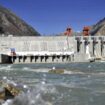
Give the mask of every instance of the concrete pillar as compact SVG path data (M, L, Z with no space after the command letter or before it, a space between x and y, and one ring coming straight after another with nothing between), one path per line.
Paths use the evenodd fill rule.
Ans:
M101 40L97 40L97 43L95 45L95 49L96 55L97 57L101 57Z
M52 59L53 61L53 56L49 56L47 61L49 62L47 63L52 63L53 62Z
M19 63L19 56L16 56L15 62L13 63Z
M2 63L2 55L0 53L0 63Z
M45 62L48 63L49 56L45 55Z
M44 63L45 63L45 56L40 56L41 58L41 62Z
M66 54L65 57L66 61L64 62L68 62L68 58Z
M71 55L71 62L75 61L74 60L74 55Z
M34 58L35 63L37 63L38 57L39 56L35 56L35 60Z
M66 56L64 54L62 57L62 61L65 62L66 62Z
M18 59L19 57L19 63L23 63L23 56L19 56Z
M41 57L39 56L35 56L35 63L40 63L41 61Z
M12 61L14 64L17 58L17 56L14 56L12 57Z
M57 54L56 59L57 57L56 62L62 62L59 60L63 60L60 58L60 55L58 55Z
M30 56L30 61L31 63L35 63L35 57L34 56Z
M70 61L69 60L69 58L67 54L66 56L66 62Z
M69 62L71 62L71 55L69 55Z
M52 62L55 63L56 63L57 59L56 55L53 55L52 58Z
M80 53L80 49L81 43L78 39L77 42L77 48L76 46L77 50L77 53Z
M77 40L75 40L74 43L74 52L78 53L76 52L78 52L77 49Z
M70 55L67 55L67 62L70 62L71 60L71 59Z
M30 56L26 56L25 62L23 63L30 63Z
M23 56L23 60L24 64L27 58L27 56Z
M11 56L11 62L14 63L15 61L14 56Z
M102 56L105 57L105 40L102 44Z
M59 62L62 62L62 56L60 54L59 58Z
M90 43L88 43L90 55L93 56L93 40L89 40L88 42Z
M104 48L103 44L104 44L101 40L101 55L103 58L103 54L104 50L103 52Z
M56 55L55 58L54 62L57 63L58 61L58 57Z
M80 49L80 53L85 53L85 41L83 39L81 42Z

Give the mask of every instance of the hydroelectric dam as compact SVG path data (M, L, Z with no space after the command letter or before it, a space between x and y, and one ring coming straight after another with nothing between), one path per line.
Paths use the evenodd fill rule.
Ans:
M105 60L105 36L46 36L28 37L15 37L11 35L10 35L6 37L2 36L0 38L0 63L15 63L13 64L22 63L62 63L79 62L87 62L101 60Z

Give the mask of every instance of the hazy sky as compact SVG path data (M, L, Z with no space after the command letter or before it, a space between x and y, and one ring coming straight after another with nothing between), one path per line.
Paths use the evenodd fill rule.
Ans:
M82 27L88 25L92 25L94 24L101 19L103 19L105 16L105 0L0 0L0 4L7 8L8 8L11 10L20 17L24 20L29 24L35 28L39 33L43 34L47 34L60 33L64 32L67 26L70 26L74 29L72 30L78 31L82 30Z

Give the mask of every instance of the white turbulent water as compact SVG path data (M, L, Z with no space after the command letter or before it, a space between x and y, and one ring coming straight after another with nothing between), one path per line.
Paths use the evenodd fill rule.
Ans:
M105 105L105 68L104 70L105 64L103 63L72 63L70 64L34 64L14 65L0 65L0 79L4 81L5 82L13 84L23 90L24 91L12 100L6 100L8 101L2 103L1 105ZM64 69L64 74L52 74L48 73L49 70L54 67L55 67L59 69Z
M35 88L31 88L27 86L29 85L21 84L21 85L14 82L15 81L10 80L6 77L3 77L3 81L2 79L3 82L8 84L12 84L18 88L20 87L22 91L22 93L21 93L13 99L9 99L6 101L1 103L1 105L53 105L52 103L48 101L44 101L42 97L42 94L51 93L56 93L56 89L52 86L51 85L47 86L46 85L45 81L43 81L35 86L33 87Z
M2 103L2 105L52 105L52 103L50 102L44 101L41 96L40 92L40 90L38 94L36 91L32 91L30 92L29 92L21 94L13 99L9 100L5 101L7 102Z

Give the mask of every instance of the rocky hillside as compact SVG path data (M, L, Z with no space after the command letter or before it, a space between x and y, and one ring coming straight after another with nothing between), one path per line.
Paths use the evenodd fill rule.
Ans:
M93 35L99 35L97 36L101 35L99 36L104 35L105 35L105 18L101 20L96 24L91 27L91 29L90 34Z
M6 35L13 34L15 36L36 36L40 35L38 32L29 25L26 23L21 19L9 10L1 6L0 7L0 36L2 34Z

